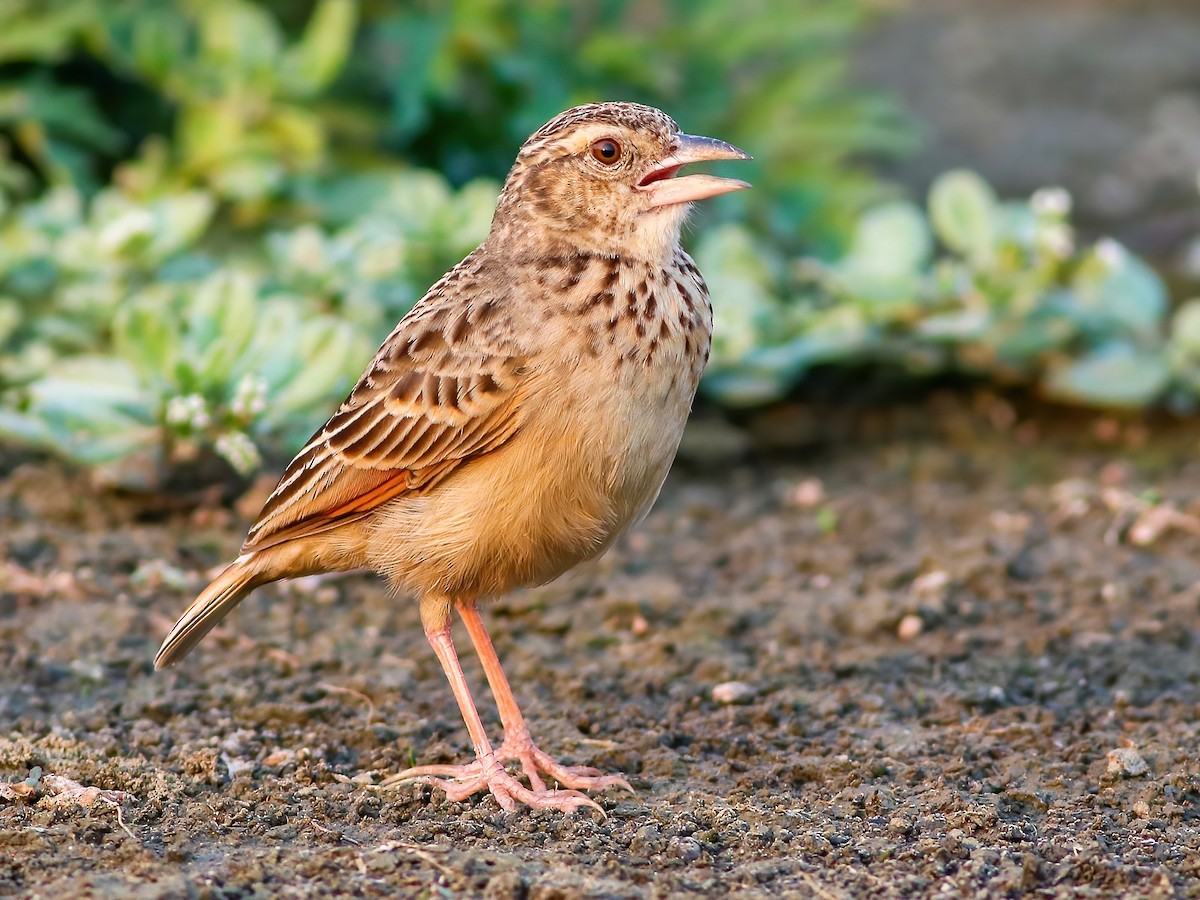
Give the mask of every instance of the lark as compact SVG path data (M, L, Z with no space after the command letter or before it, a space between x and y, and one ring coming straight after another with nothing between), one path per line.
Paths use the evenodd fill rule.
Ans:
M418 766L387 780L425 779L457 802L487 789L503 809L601 807L582 791L628 786L624 778L588 767L563 765L535 746L478 610L479 604L520 587L543 584L603 552L654 503L672 462L709 353L712 312L706 284L679 241L692 202L749 187L742 181L703 174L676 175L683 166L702 161L749 159L746 153L722 141L681 133L674 120L656 108L614 101L575 107L550 120L523 144L500 195L490 232L482 244L442 278L398 323L344 403L290 463L245 539L241 553L183 613L155 656L156 669L177 663L254 588L279 579L369 567L401 595L416 596L425 633L450 683L476 754L470 764ZM451 640L454 612L463 620L496 701L504 733L498 748L489 741ZM528 785L501 765L516 761Z

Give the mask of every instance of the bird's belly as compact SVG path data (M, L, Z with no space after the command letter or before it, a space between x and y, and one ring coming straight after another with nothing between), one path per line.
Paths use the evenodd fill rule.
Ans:
M610 378L587 396L561 396L545 402L559 414L533 423L509 444L461 468L427 495L397 499L379 511L370 543L371 566L386 575L397 587L422 596L483 598L552 580L579 563L602 554L627 527L646 513L658 494L674 456L691 401L691 393L665 401L661 390L634 391Z

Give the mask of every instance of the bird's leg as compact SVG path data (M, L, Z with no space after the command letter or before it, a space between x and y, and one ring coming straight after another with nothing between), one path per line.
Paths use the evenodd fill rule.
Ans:
M496 701L504 732L502 744L496 751L496 759L518 761L535 792L546 790L540 775L542 772L555 782L569 788L580 790L601 790L611 787L621 787L633 792L626 780L618 775L604 775L597 769L586 766L564 766L537 747L532 740L519 707L482 619L474 603L460 603L457 608L471 638Z
M411 768L386 779L382 784L389 785L418 778L444 790L449 800L461 801L482 790L489 790L503 809L512 812L520 802L534 808L554 808L566 812L581 806L600 808L593 800L576 791L548 791L538 784L531 790L520 783L501 766L487 736L453 645L449 622L441 626L426 629L426 636L444 670L468 730L476 755L475 763L456 766L437 765Z

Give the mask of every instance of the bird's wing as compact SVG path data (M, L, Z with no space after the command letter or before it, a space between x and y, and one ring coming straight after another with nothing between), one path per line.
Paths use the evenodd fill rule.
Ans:
M458 297L457 303L439 302L438 286L404 318L383 346L348 399L291 462L247 536L242 552L259 550L285 541L321 532L361 517L392 498L429 488L463 464L504 444L521 426L527 367L508 339L496 300Z

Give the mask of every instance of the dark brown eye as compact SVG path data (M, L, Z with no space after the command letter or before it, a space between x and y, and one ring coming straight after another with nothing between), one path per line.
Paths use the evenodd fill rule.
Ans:
M619 160L621 153L621 147L617 142L611 139L602 139L595 142L591 145L591 153L596 160L606 165L611 165L615 163Z

